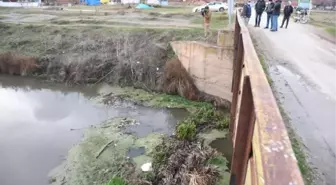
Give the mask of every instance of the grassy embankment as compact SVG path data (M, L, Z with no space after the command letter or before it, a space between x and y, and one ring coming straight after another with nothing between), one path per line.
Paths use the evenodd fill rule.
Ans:
M79 52L80 47L75 46L79 39L78 35L96 37L97 35L110 36L116 36L120 32L132 34L142 32L150 34L156 37L168 38L172 40L204 40L203 36L203 30L198 28L182 29L139 28L135 26L116 28L107 28L103 26L92 25L88 25L84 27L73 27L70 25L60 27L59 25L41 25L27 24L19 25L8 23L0 23L0 29L1 33L0 38L0 52L11 51L26 55L40 57L48 55L59 55L66 56L66 52L70 51ZM181 97L173 95L149 93L141 90L137 90L131 89L123 94L121 98L143 103L148 106L158 107L181 108L187 109L191 115L178 123L176 127L176 138L166 146L170 146L177 141L183 141L189 143L190 146L198 142L197 134L209 129L216 128L222 130L227 128L229 122L228 117L225 113L218 111L209 103L191 101ZM159 167L165 165L169 165L167 160L169 156L165 150L159 150L159 152L152 154L154 159L153 166ZM219 28L225 25L226 17L224 14L213 14L212 29ZM209 165L214 165L222 168L226 164L220 156L214 156L205 159ZM182 8L164 8L159 9L148 10L148 12L162 11L172 13L183 13L188 11ZM127 177L114 177L106 184L111 185L123 185L127 184ZM81 47L88 53L93 53L98 45L95 43L86 44ZM202 18L198 18L193 22L196 24L202 24ZM155 176L154 173L148 176ZM92 39L87 41L93 42Z
M333 37L336 37L336 23L335 25L336 17L334 11L323 11L317 12L319 11L313 11L312 13L311 11L310 18L311 24L322 28Z

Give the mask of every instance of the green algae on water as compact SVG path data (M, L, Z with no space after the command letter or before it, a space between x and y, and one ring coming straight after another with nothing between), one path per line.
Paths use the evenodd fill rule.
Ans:
M122 133L122 129L125 125L126 118L114 118L106 121L100 125L86 129L84 133L84 137L81 142L73 147L69 152L66 161L60 166L51 172L50 175L53 179L51 184L56 185L84 185L103 184L110 181L112 177L122 177L126 176L129 178L137 178L137 175L141 172L139 168L136 168L135 164L140 165L141 161L131 159L126 155L130 148L135 147L145 147L147 153L153 150L157 143L162 141L160 139L160 134L151 134L146 137L138 139L134 136ZM151 160L148 155L148 159L142 161Z

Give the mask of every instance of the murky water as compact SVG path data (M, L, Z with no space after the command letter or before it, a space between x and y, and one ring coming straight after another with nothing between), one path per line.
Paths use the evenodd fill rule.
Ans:
M223 138L218 138L213 141L209 144L212 148L216 149L218 152L222 153L222 154L228 161L227 166L230 171L232 162L233 148L232 140L227 137Z
M36 80L18 77L8 77L0 76L0 145L1 149L0 156L0 185L17 185L21 184L32 185L44 185L48 184L48 175L49 171L60 164L64 159L69 149L81 139L83 129L113 117L124 116L130 117L137 120L140 124L136 126L131 130L140 136L144 136L152 132L171 134L177 121L185 116L181 111L161 109L155 109L129 104L115 107L101 106L95 104L89 99L96 96L99 88L85 87L80 87L72 88L61 85L47 84ZM136 156L143 151L135 149L134 151L130 151L129 154Z

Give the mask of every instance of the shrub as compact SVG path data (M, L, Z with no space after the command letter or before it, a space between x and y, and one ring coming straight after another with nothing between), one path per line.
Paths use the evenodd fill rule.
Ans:
M226 116L223 120L219 120L216 124L216 128L220 130L223 130L229 128L230 120L229 116Z
M122 178L118 177L114 177L107 183L103 185L130 185Z
M196 134L196 124L192 122L191 123L183 122L178 125L176 131L177 129L177 136L179 139L183 139L190 140L194 138Z

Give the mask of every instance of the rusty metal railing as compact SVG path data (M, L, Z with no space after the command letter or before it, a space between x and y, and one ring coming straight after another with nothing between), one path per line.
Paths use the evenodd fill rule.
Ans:
M241 185L245 184L252 185L304 185L297 163L297 161L292 149L285 125L283 121L275 99L267 80L255 50L247 28L238 11L236 17L234 39L234 54L233 69L232 92L233 94L231 108L231 113L230 132L232 137L234 149L231 170L230 185Z

